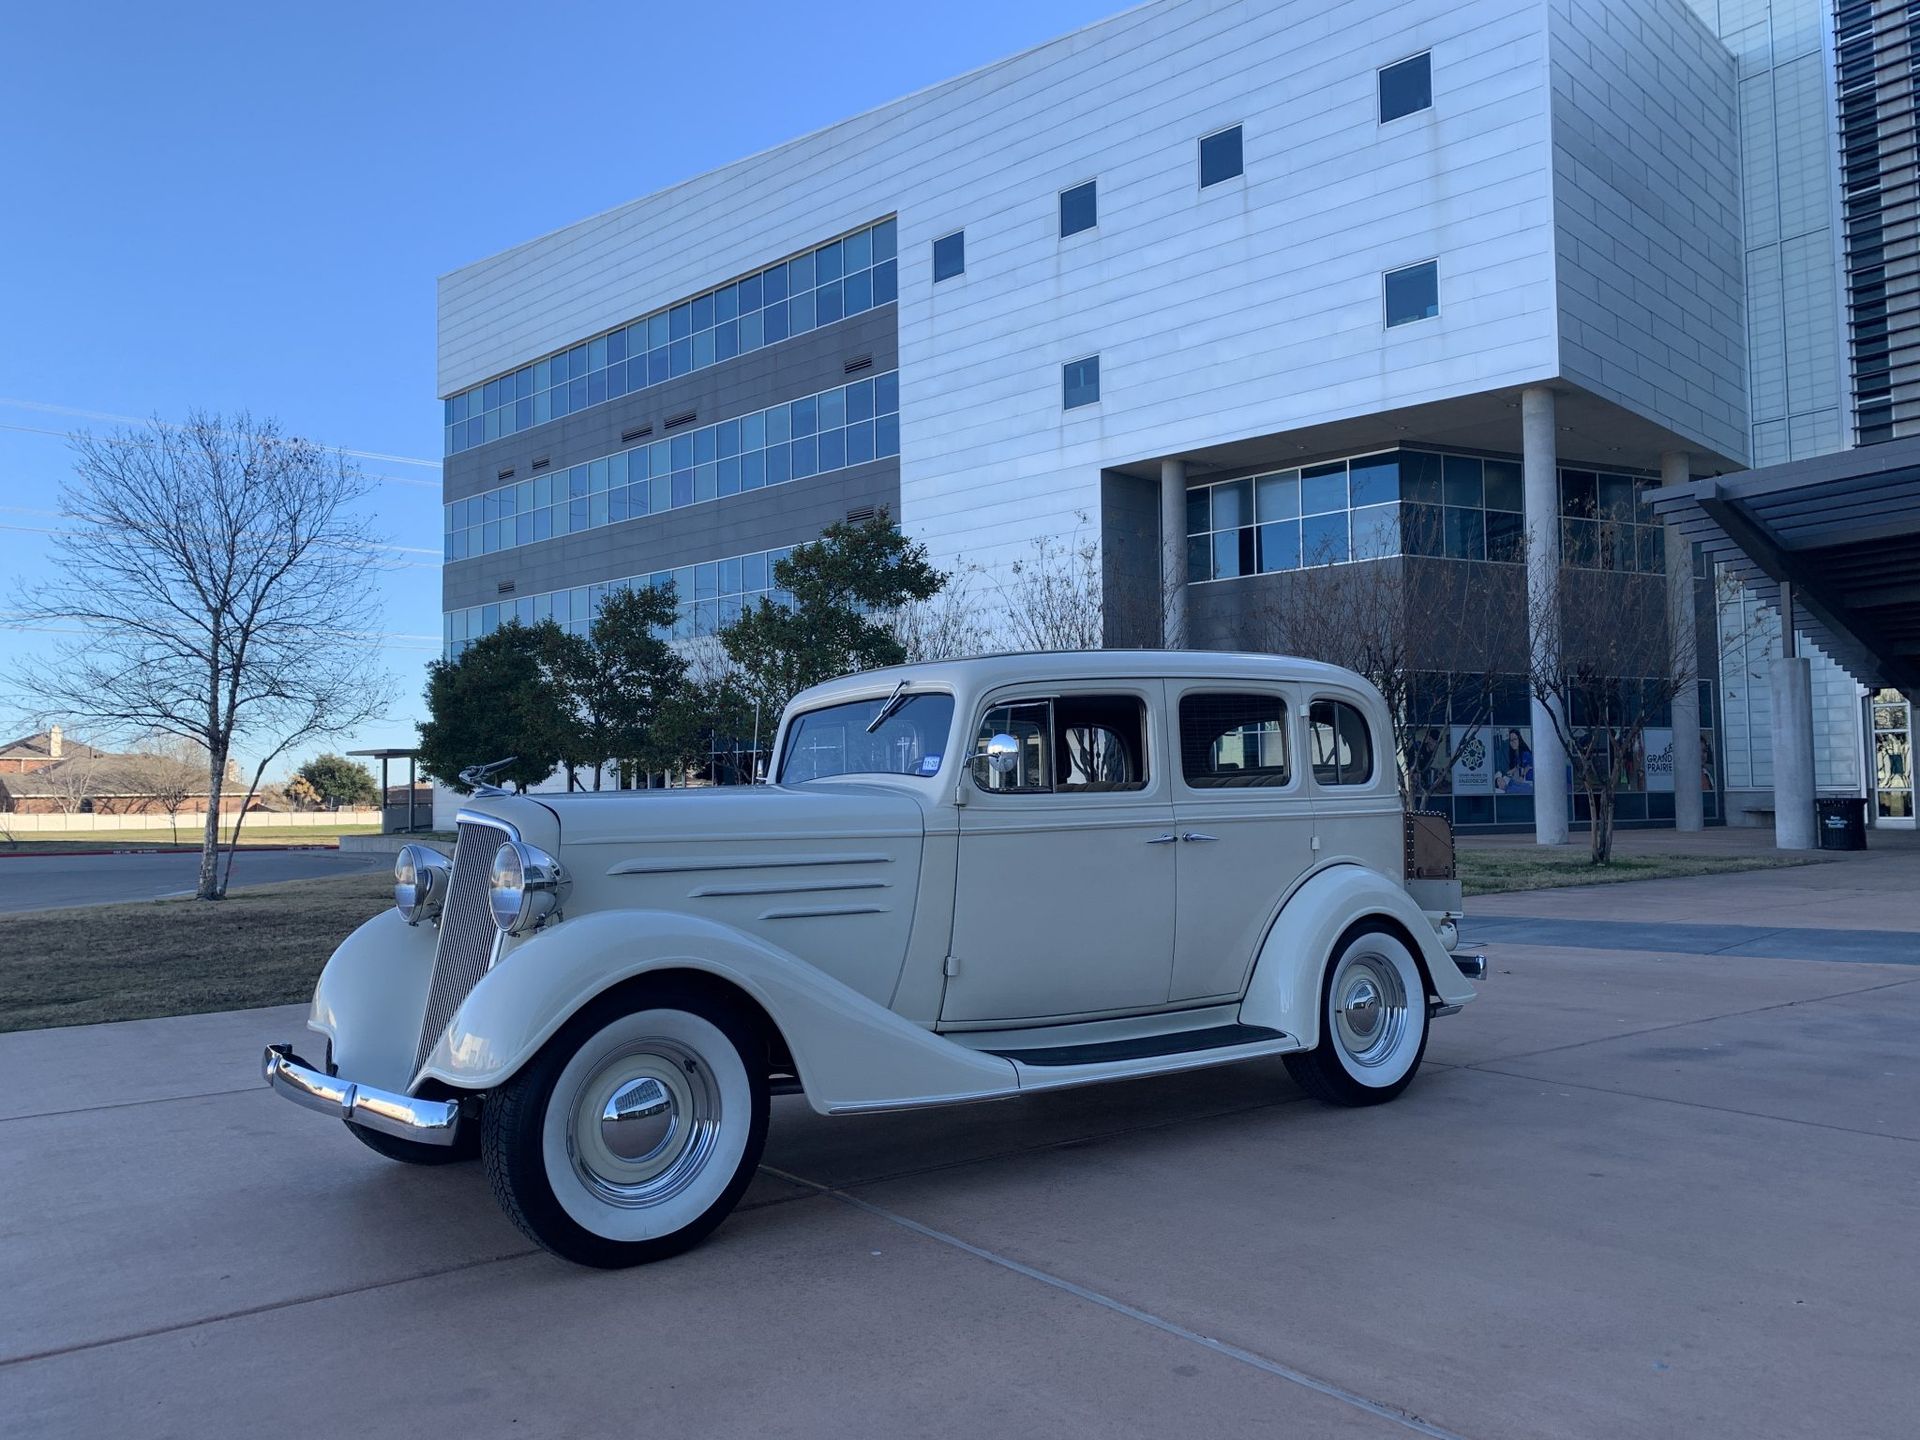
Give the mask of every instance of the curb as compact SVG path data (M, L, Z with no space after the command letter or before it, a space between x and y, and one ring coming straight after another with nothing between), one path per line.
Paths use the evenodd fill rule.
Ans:
M45 851L0 851L0 860L38 858L72 858L117 855L200 854L199 847L159 846L155 847ZM340 848L337 844L294 844L248 845L239 848L252 852L336 851Z

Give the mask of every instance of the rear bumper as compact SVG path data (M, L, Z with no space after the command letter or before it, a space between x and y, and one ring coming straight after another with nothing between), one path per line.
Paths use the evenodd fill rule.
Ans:
M463 1120L461 1102L426 1099L357 1084L312 1067L292 1052L291 1045L270 1045L263 1054L262 1075L270 1089L301 1106L394 1137L428 1145L452 1146L459 1137Z

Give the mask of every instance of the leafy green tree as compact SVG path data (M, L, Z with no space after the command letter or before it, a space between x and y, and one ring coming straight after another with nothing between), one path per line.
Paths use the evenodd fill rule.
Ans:
M925 545L906 538L885 511L864 522L839 522L826 528L818 542L800 545L773 567L774 586L791 596L791 605L763 599L720 633L721 642L740 673L739 685L749 706L757 700L770 725L794 693L835 676L904 662L907 652L886 618L910 602L927 600L942 589L948 577L929 563Z
M304 780L324 805L334 808L375 806L381 803L378 787L372 774L364 767L344 756L325 752L300 766L295 773L298 778Z
M659 712L653 733L648 769L683 773L712 771L712 778L718 783L751 783L755 717L753 703L733 673L690 679ZM769 741L778 713L764 719L761 742Z
M421 768L463 794L470 789L457 778L462 768L514 757L516 762L493 779L525 789L550 777L568 747L569 698L554 672L554 657L564 651L569 638L551 619L529 627L513 621L470 643L457 659L430 661L425 695L429 718L419 726Z
M564 636L551 655L552 670L568 701L568 719L561 755L571 774L577 766L592 769L594 790L601 788L603 771L609 762L647 770L664 768L667 760L658 750L655 733L664 712L680 709L687 683L687 661L667 640L678 608L675 587L671 585L611 589L602 600L586 637Z

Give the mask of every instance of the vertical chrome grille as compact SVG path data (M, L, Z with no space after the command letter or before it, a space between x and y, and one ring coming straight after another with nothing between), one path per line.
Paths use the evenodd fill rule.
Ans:
M488 883L493 857L507 835L495 826L461 822L455 847L449 891L441 914L434 968L415 1059L415 1073L425 1062L456 1010L487 970L497 935L488 904Z

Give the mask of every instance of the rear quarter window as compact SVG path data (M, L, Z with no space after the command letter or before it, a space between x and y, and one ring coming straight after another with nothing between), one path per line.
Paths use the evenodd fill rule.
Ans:
M1374 749L1365 716L1357 707L1342 701L1323 699L1313 702L1309 710L1308 739L1315 782L1322 787L1353 786L1368 783L1374 775Z

